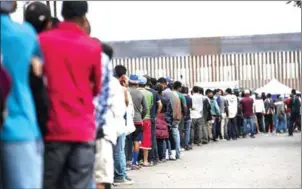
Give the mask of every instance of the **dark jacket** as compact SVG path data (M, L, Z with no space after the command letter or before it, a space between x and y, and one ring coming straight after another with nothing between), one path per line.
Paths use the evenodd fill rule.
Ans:
M44 84L43 77L39 77L35 76L31 68L30 75L30 86L32 93L35 107L38 124L40 128L41 132L41 133L44 137L46 133L46 126L48 119L48 114L49 100L48 98L46 89Z
M209 121L212 120L211 109L211 108L208 98L207 98L203 100L203 117L205 121Z

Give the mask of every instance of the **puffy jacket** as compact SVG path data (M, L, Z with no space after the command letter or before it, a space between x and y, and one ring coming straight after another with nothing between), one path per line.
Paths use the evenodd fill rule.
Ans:
M228 95L227 94L226 99L228 103L228 114L229 118L233 118L236 117L238 109L237 98L235 95Z
M169 138L168 127L168 126L165 119L165 114L163 113L161 113L157 115L156 124L156 138L159 139L165 139Z

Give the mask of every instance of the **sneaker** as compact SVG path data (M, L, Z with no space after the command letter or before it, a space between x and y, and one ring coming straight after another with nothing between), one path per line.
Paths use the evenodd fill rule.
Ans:
M186 150L183 148L181 148L180 151L183 152Z
M128 177L127 177L123 179L114 179L114 181L113 185L117 186L124 185L131 185L135 183Z

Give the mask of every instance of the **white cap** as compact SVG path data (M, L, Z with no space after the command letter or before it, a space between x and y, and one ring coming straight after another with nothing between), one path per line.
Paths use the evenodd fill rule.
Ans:
M250 90L246 89L245 91L244 89L244 94L250 94Z

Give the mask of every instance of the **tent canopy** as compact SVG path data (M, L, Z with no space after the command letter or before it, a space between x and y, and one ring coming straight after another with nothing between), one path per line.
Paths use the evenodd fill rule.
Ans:
M276 79L272 79L271 81L262 87L257 89L256 92L257 93L259 94L264 92L265 94L269 93L273 95L281 94L286 95L291 94L291 90L293 89L281 83L277 80ZM298 90L297 92L299 93Z

